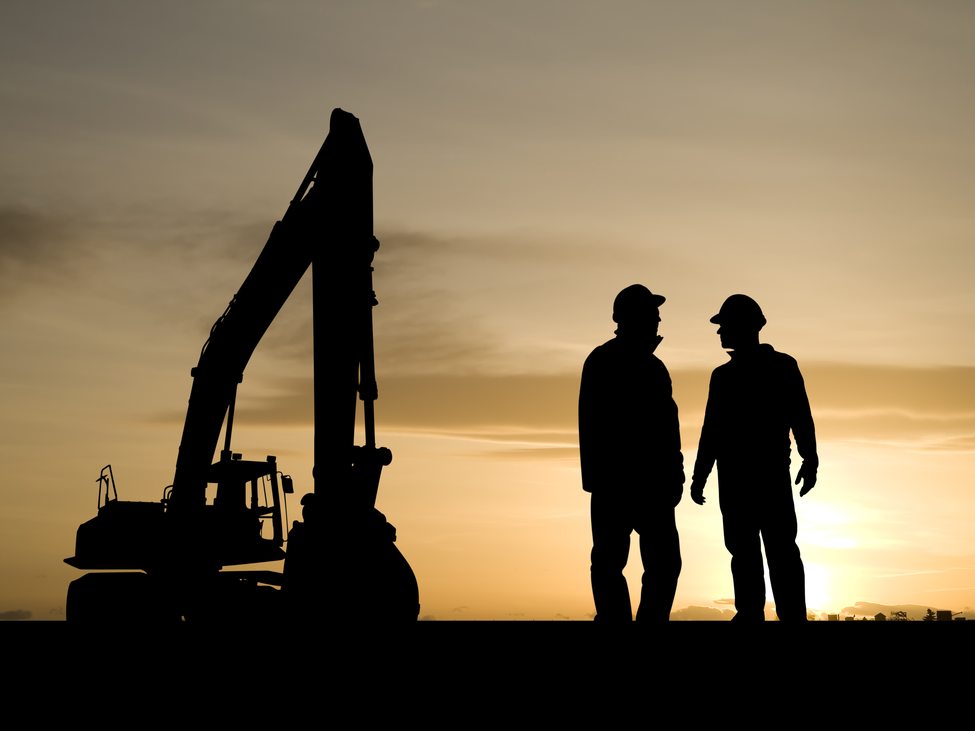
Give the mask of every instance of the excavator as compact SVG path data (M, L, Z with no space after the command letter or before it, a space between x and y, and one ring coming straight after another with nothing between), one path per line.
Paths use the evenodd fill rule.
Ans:
M75 555L64 562L87 573L68 584L66 621L89 624L247 621L257 617L313 618L342 609L342 618L385 623L417 620L420 594L412 568L395 546L396 530L375 507L382 468L392 461L391 451L376 445L375 402L378 396L375 368L372 308L378 304L372 286L372 261L380 245L373 234L372 160L358 118L337 108L331 113L329 133L281 220L276 223L253 268L211 330L196 365L173 479L159 502L121 501L110 464L98 476L98 514L77 529ZM312 268L314 340L314 450L313 491L302 498L302 518L286 530L286 498L294 492L294 480L279 470L275 456L249 461L231 449L235 402L246 365L269 326L308 268ZM363 404L365 445L355 446L356 396ZM259 565L283 560L283 571L266 570ZM270 537L263 536L264 522L270 522ZM216 456L221 431L225 442Z

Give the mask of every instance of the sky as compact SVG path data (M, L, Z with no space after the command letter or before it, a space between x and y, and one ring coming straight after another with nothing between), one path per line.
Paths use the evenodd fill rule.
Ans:
M320 148L333 107L358 116L374 161L376 335L378 441L395 455L383 474L376 505L397 528L397 545L418 576L422 618L588 620L595 613L589 581L589 502L579 476L576 409L581 366L591 349L613 337L612 302L619 290L638 281L663 296L660 356L672 375L688 475L696 453L710 371L728 360L709 321L729 294L744 293L759 301L768 320L761 339L799 360L816 422L821 463L817 487L796 503L810 611L862 615L879 606L948 609L975 617L975 338L975 211L975 47L969 42L975 7L963 1L742 2L399 1L319 2L8 2L0 6L0 425L0 618L62 619L77 526L96 514L98 472L111 462L122 500L157 501L172 479L193 366L210 329L242 282ZM311 279L307 274L254 353L239 390L233 449L251 460L274 454L300 494L312 490ZM734 595L713 478L703 508L685 497L676 510L683 560L674 619L728 618ZM642 569L635 540L626 574L635 597Z

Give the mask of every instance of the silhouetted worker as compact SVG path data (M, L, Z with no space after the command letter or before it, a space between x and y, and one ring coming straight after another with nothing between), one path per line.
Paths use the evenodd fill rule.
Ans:
M803 496L815 486L818 463L814 425L801 373L795 359L759 342L758 333L767 322L757 302L739 293L728 298L710 322L718 324L721 347L730 350L731 361L713 370L705 416L691 487L692 500L704 505L703 488L716 461L726 548L731 552L737 621L764 621L765 585L761 546L763 542L777 614L781 621L806 621L803 563L796 543L797 523L790 476L791 430L803 462L794 484L804 483L799 496Z
M579 399L579 432L583 490L590 492L593 545L591 556L591 581L598 619L629 621L633 618L628 588L622 572L628 558L631 531L638 531L644 572L637 620L668 621L682 564L674 510L682 495L684 479L677 407L672 397L672 383L666 367L653 353L662 338L658 336L659 306L666 300L641 285L633 285L621 291L614 302L613 319L619 325L615 338L594 349L584 364Z

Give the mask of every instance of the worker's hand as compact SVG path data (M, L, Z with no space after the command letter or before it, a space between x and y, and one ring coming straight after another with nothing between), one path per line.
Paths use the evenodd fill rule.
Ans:
M693 481L691 487L691 497L693 501L699 505L705 505L706 500L703 494L704 484L703 482Z
M803 486L800 491L800 497L804 496L815 487L817 480L817 468L807 465L805 462L800 469L795 480L795 484L798 485L803 481Z

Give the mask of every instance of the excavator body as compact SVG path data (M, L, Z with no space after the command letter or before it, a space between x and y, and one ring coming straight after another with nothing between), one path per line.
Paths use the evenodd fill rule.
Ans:
M90 572L69 584L66 612L68 622L152 622L246 619L273 614L296 619L318 617L324 609L343 607L343 616L378 622L416 620L420 608L416 576L395 545L395 529L375 507L381 470L392 461L390 450L376 446L374 402L377 396L371 307L378 304L372 286L372 259L379 246L372 229L372 162L358 119L338 108L332 112L329 133L282 220L277 222L252 270L211 330L196 366L173 481L159 502L120 502L110 465L99 476L98 513L78 528L75 555L64 562ZM246 462L231 449L236 396L247 362L279 310L310 266L312 270L314 309L314 490L302 498L303 518L287 530L285 501L294 481L279 471L275 457ZM366 445L354 445L357 398L363 403ZM252 566L284 559L284 572L259 569L223 570L230 566ZM207 485L216 484L215 498L207 502ZM226 440L214 463L221 430ZM263 536L263 524L270 521L270 537Z

